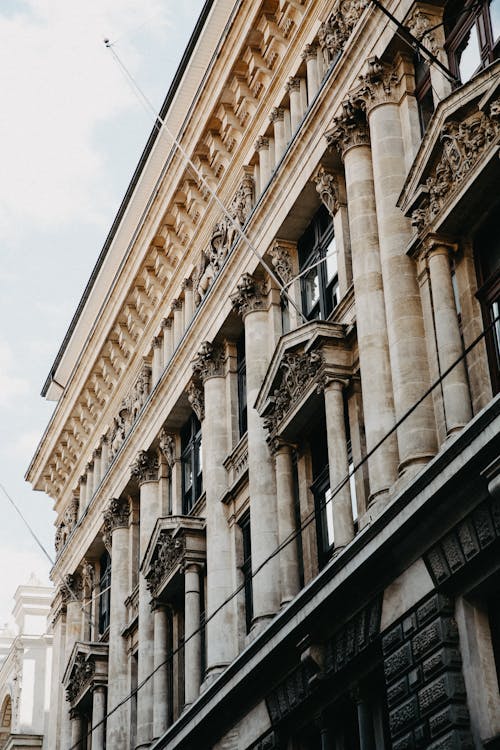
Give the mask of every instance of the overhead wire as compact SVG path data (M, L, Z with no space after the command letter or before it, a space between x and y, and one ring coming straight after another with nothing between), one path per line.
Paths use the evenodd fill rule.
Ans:
M272 559L297 538L316 518L318 513L322 512L329 503L333 503L334 499L355 474L374 454L392 434L397 431L406 420L454 369L459 364L466 358L477 345L496 325L500 320L500 316L496 316L489 324L464 350L460 356L430 385L422 395L395 423L385 434L362 458L345 476L333 489L327 498L317 503L315 508L303 519L297 529L291 533L252 571L250 576L252 581ZM104 717L88 729L88 737L96 729L106 722L106 720L136 695L144 685L148 683L158 671L168 665L176 655L184 649L187 642L204 631L207 624L239 594L244 590L246 582L242 582L209 616L205 618L204 622L175 648L170 650L166 659L155 667L137 686L112 708L108 710ZM74 743L66 750L77 750L79 743Z

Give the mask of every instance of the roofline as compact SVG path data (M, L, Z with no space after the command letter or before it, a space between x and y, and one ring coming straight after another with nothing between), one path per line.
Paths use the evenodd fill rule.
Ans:
M153 127L126 191L100 253L82 295L48 375L41 390L41 396L45 397L52 382L57 382L54 377L81 315L120 224L136 187L142 172L160 132L156 125ZM171 105L195 47L213 4L215 0L206 0L189 40L159 113L159 117L164 119Z

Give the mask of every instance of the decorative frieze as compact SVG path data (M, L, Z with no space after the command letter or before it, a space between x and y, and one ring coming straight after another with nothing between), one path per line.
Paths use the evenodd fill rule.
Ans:
M325 674L337 673L343 670L375 641L380 632L380 624L382 605L382 596L377 596L355 615L344 624L327 643L325 657Z
M325 170L323 166L320 166L313 179L316 186L316 190L320 197L322 202L325 206L332 217L333 217L338 210L339 206L339 201L338 182L335 176Z
M153 451L147 451L143 450L138 453L134 462L130 468L132 477L136 479L139 485L151 481L158 481L158 476L159 464L158 455Z
M163 426L160 431L159 436L159 449L166 461L170 469L172 469L174 465L176 457L176 439L174 434L169 432L165 426Z
M432 227L433 222L443 209L450 202L470 173L500 136L500 97L490 104L489 114L480 110L464 120L448 120L441 129L439 140L442 147L442 152L427 178L422 192L424 197L412 213L412 223L419 233Z
M188 400L197 417L202 422L204 418L204 390L202 382L199 379L193 378L188 385L186 391Z
M301 396L317 377L324 360L323 354L318 351L312 351L303 354L292 352L285 353L280 364L281 380L280 386L274 390L270 398L271 408L267 411L264 423L265 428L270 431L271 437L283 418L293 407L299 401Z
M326 67L336 60L342 52L344 47L363 11L368 4L368 0L342 0L336 4L333 11L325 22L321 24L318 34L318 39L325 63Z
M264 282L256 279L251 275L245 272L237 285L237 291L230 296L234 311L243 316L249 313L264 309L267 292L266 286Z
M95 659L91 656L89 657L82 653L76 655L76 657L66 689L66 700L73 704L82 694L84 690L90 683L95 673Z
M118 414L114 419L110 437L109 454L110 461L112 461L119 451L132 428L149 395L151 384L151 369L148 365L144 365L141 370L137 379L130 393L122 402Z
M224 377L225 358L223 346L219 344L214 344L205 340L201 346L197 356L193 363L193 371L196 377L203 382L207 379L213 377Z
M437 20L436 16L432 17L416 5L412 11L405 25L413 36L423 43L436 56L439 52L439 46L437 42L435 34L432 32L436 29Z
M147 575L147 584L148 588L154 595L163 580L168 577L181 561L184 555L186 546L185 537L183 534L174 537L172 530L163 530L160 534L158 542L150 565L150 569Z

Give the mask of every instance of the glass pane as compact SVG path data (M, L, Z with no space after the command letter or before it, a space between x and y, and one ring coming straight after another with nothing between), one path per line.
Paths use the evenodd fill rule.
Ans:
M497 360L497 365L500 365L500 318L499 320L500 312L500 301L495 301L491 306L491 316L493 321L496 321L493 326L495 345Z
M183 464L184 491L187 492L191 488L193 479L192 474L192 470L191 461L185 461Z
M326 250L326 264L327 284L337 275L338 271L338 260L335 237L333 237L330 242Z
M466 82L471 78L481 65L481 59L476 25L474 25L458 51L458 61L460 76L462 83Z
M355 477L353 471L354 466L352 462L349 465L349 472L350 476L349 479L349 483L351 498L351 502L353 522L357 522L358 516L357 499L356 492Z
M198 442L197 441L196 450L197 453L196 458L198 470L198 473L201 473L203 468L202 459L202 445L201 436Z
M492 0L489 7L490 11L493 41L495 42L499 39L500 35L500 0Z
M324 511L324 515L326 523L326 528L324 529L325 537L325 546L328 550L334 543L333 511L332 493L330 487L325 493L324 498L325 506Z

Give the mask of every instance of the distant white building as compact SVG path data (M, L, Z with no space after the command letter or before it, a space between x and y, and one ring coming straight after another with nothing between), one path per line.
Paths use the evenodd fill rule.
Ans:
M53 593L52 588L39 585L38 581L32 576L28 584L19 586L14 596L15 605L12 612L15 622L14 628L7 625L0 629L0 750L17 750L21 748L44 748L49 712L50 684L52 652L52 636L47 633L47 618Z

